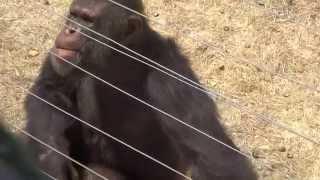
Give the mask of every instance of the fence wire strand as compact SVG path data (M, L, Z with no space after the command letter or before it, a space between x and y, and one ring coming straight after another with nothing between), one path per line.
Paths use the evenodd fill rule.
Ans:
M235 148L221 141L202 131L198 129L176 117L162 110L131 94L108 82L99 77L92 73L68 61L62 57L56 54L51 51L49 51L49 53L56 57L60 59L83 72L87 74L101 82L124 94L137 101L166 116L172 119L189 128L200 134L205 136L210 139L217 142L218 143L248 158L251 158L251 156L246 154Z
M91 173L104 180L109 180L109 179L98 173L92 169L81 163L67 155L63 153L55 148L44 142L38 138L34 136L26 131L18 127L18 126L13 125L11 126L28 137L32 139L38 143L44 146L49 149L53 150L54 152L71 161L76 164L85 169ZM43 173L51 177L53 177L47 173L43 171L42 173ZM56 179L55 177L54 179Z
M223 99L230 105L250 115L255 116L258 120L267 122L279 128L287 131L315 144L320 145L320 143L312 138L309 137L279 122L273 118L267 116L260 113L256 113L241 104L236 102L230 98L222 94L209 89L194 81L156 62L136 52L104 35L92 30L89 28L78 23L67 17L63 16L72 22L106 39L111 41L120 46L141 57L150 62L158 66L153 65L120 50L97 39L90 36L78 29L75 29L77 32L111 49L129 57L132 59L150 67L159 71L164 74L169 76L175 79L208 95L215 99L219 97ZM70 28L67 24L65 26Z
M145 153L130 145L106 132L87 122L66 111L46 100L31 92L30 91L23 88L24 92L25 91L32 96L41 101L56 109L65 114L80 122L85 125L102 134L121 144L134 151L157 163L162 166L185 178L189 180L193 180L191 178L187 176L183 173L158 160L155 158ZM73 65L73 64L65 60L62 61L64 61Z
M150 64L129 54L122 51L96 39L78 30L77 31L83 35L103 45L108 47L133 59L157 70L189 86L209 95L214 98L220 97L225 100L231 105L247 113L256 117L260 120L266 121L278 127L303 138L318 145L319 143L311 138L292 129L285 125L275 121L276 120L261 114L252 112L251 110L220 93L215 92L188 78L146 57L110 38L76 22L69 18L52 11L56 14L73 23L78 25L87 30L121 47L151 63L156 64L154 65ZM108 82L85 70L78 66L71 63L63 58L52 52L49 53L80 70L109 86L128 96L149 107L169 117L199 133L240 154L241 155L251 159L251 156L238 150L200 130L186 123L172 115L132 95ZM134 151L163 166L181 176L187 179L191 180L191 178L177 170L148 155L117 138L103 131L88 123L56 106L27 90L22 89L34 97L73 118L103 134ZM21 128L14 126L17 130L58 154L80 166L101 179L108 180L107 178L98 173L55 148L35 137ZM162 23L151 19L147 16L112 0L106 0L131 12L137 14L158 24L163 25ZM316 92L320 92L319 88L315 88L299 81L277 74L279 77L301 85ZM272 74L275 74L268 69L247 61L239 59L247 64L252 65ZM53 180L57 179L46 172L42 171L41 172Z
M129 57L132 59L144 64L157 70L175 79L208 95L215 99L219 97L224 100L230 105L248 114L254 116L258 120L267 122L276 127L287 131L290 133L302 138L317 145L320 145L320 142L304 134L299 132L285 124L279 122L275 119L268 115L268 116L263 114L254 112L245 106L237 102L221 93L219 93L205 87L199 83L196 82L158 63L151 59L146 57L114 40L113 39L95 31L69 18L64 15L61 15L53 10L49 9L49 11L56 15L65 19L103 38L116 44L134 54L144 59L150 63L148 63L138 58L133 56L105 43L94 38L84 33L80 30L76 29L76 31L89 38L120 53ZM113 3L118 6L123 7L120 3L115 2L111 0L106 0ZM142 14L132 9L131 10L133 13L137 12L138 16ZM126 7L125 9L131 9ZM46 10L49 8L43 8ZM149 64L151 63L155 64L156 65Z
M238 61L262 70L263 71L269 73L269 74L278 76L280 79L289 81L290 82L300 85L300 86L315 92L320 93L320 87L318 87L312 86L301 81L286 76L278 73L274 72L268 68L262 65L257 64L246 60L242 58L232 56L231 60L234 60L235 64ZM129 11L145 18L150 21L160 25L163 26L168 26L158 21L153 19L146 15L145 15L126 6L113 0L105 0ZM216 47L216 45L201 38L196 32L196 37L191 36L189 35L185 35L192 39L196 41L196 42L201 41L201 43L207 45L207 46ZM226 55L220 52L218 52L221 56L226 57L228 57ZM187 10L183 7L179 5L175 4L181 8L185 11ZM196 13L205 15L206 16L208 16L199 11L196 11ZM177 28L176 24L175 27ZM236 60L232 59L235 58Z
M40 170L41 173L53 180L59 180L57 179L48 173L42 170Z
M207 89L203 87L198 83L191 80L170 69L165 67L158 63L136 52L117 42L82 25L64 16L61 16L69 20L70 20L74 23L106 39L111 41L137 55L143 58L176 75L185 79L194 84L194 85L191 84L165 71L155 66L145 62L120 50L119 50L88 35L84 33L79 30L75 30L83 35L116 51L132 58L133 59L143 63L144 64L154 68L167 75L176 79L209 95L215 97L219 96L229 101L232 105L249 114L254 115L261 120L266 121L301 137L318 145L318 142L304 135L299 133L292 129L280 123L276 123L273 119L267 118L263 115L258 114L254 114L248 109L240 104L236 104L233 100L228 98L221 94L218 94ZM231 149L248 158L252 157L226 144L204 132L198 129L167 113L157 108L152 105L147 103L116 87L91 73L86 71L63 59L67 63L68 63L86 73L92 76L110 86L129 96L134 99L167 116L186 126L207 137L210 139L215 141L225 146L230 149ZM51 52L50 53L55 56L61 59L62 58ZM60 15L58 13L54 13Z

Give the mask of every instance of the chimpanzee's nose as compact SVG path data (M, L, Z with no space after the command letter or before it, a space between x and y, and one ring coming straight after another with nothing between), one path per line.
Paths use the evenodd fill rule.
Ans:
M65 33L67 35L71 35L75 33L80 31L80 28L70 27L71 26L67 27L66 26Z

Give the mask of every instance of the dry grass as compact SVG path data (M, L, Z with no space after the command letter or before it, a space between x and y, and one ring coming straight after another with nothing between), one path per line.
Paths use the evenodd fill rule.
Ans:
M228 96L257 113L267 114L275 118L277 122L285 124L296 130L313 138L318 139L320 132L319 112L320 108L320 94L279 77L287 77L314 87L319 87L320 75L320 30L320 3L316 0L248 0L244 1L226 0L145 0L147 13L152 18L167 25L162 27L154 23L154 28L166 35L173 37L178 41L185 54L191 59L193 66L205 85ZM59 29L58 16L48 13L33 1L21 0L0 0L0 109L11 124L22 124L23 115L22 102L25 94L18 86L28 87L37 74L41 60L47 50L52 44L55 35ZM260 121L254 116L243 113L232 107L222 99L218 103L226 127L242 150L249 153L253 153L258 157L255 163L261 179L300 179L315 180L320 178L320 172L319 147L305 140L269 124ZM50 0L50 5L44 5L62 13L68 5L68 0ZM270 73L244 62L252 63L267 68Z

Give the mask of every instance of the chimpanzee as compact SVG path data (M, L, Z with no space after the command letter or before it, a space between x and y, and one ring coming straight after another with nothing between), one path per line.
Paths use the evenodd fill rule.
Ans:
M30 91L67 112L102 130L160 161L182 173L189 174L193 180L255 180L256 176L246 158L238 153L214 141L190 128L130 97L66 63L63 59L88 71L108 82L144 101L172 115L235 148L234 142L227 136L218 120L218 115L215 104L209 96L152 68L140 63L125 55L100 44L80 33L84 33L102 42L107 43L132 56L137 57L137 55L93 33L87 29L76 24L79 23L100 33L151 59L164 66L173 70L194 81L199 82L189 65L187 58L181 54L179 49L172 39L163 37L149 27L147 20L114 4L107 0L73 0L68 17L77 23L68 21L63 29L57 37L55 44L42 67L40 74ZM186 178L153 161L109 138L60 111L30 95L26 97L27 129L30 133L84 164L96 164L102 167L106 167L120 173L124 178L132 180L181 180ZM71 179L73 166L83 178L84 171L67 160L62 158L51 151L37 146L39 165L52 175L60 180ZM116 0L116 2L143 13L143 5L141 0Z

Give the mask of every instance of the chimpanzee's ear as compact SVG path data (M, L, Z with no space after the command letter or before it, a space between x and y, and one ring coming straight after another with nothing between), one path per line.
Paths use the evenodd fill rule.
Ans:
M127 21L127 29L126 33L129 38L130 36L135 34L141 32L143 28L143 22L142 17L136 15L133 15L129 16L129 17Z

